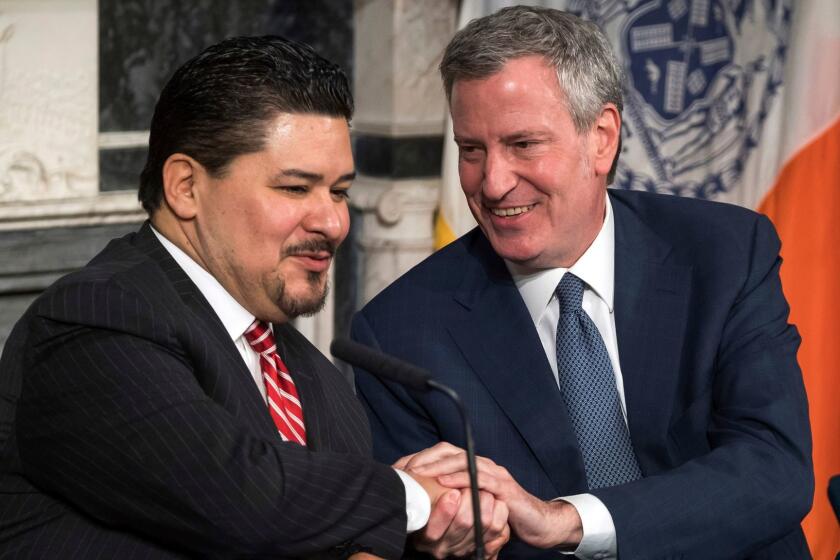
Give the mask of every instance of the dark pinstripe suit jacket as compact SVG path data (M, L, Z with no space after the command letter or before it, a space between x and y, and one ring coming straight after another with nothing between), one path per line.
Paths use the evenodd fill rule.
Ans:
M274 325L281 353L296 379L305 413L308 449L281 441L251 376L212 308L145 225L139 232L114 241L83 269L62 279L39 297L11 332L0 365L0 558L99 558L284 557L342 554L362 546L387 557L399 556L405 539L404 488L393 470L370 460L370 433L364 414L343 376L290 325Z

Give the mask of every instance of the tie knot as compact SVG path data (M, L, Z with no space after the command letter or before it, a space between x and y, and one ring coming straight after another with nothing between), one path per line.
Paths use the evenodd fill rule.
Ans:
M581 309L582 297L583 297L584 285L583 281L573 274L566 272L557 287L555 292L558 300L560 313L571 313Z
M275 341L268 324L259 320L255 320L244 333L245 338L252 348L259 354L276 352Z

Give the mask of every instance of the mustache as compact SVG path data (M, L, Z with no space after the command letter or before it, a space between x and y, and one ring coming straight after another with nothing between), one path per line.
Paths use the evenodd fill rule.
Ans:
M334 255L338 245L326 239L310 239L291 246L286 248L284 252L284 256L293 256L305 253L318 252L328 252L331 258Z

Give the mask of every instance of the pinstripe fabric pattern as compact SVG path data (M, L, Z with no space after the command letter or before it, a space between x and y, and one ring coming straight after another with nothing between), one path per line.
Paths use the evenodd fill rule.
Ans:
M387 558L400 555L405 537L404 487L390 468L370 461L370 436L364 415L342 375L290 325L274 325L282 353L295 378L306 415L308 448L282 441L240 356L209 304L145 226L137 233L113 242L84 269L59 281L37 300L13 330L0 361L0 450L0 558L69 558L292 557L314 556L349 543L366 547Z

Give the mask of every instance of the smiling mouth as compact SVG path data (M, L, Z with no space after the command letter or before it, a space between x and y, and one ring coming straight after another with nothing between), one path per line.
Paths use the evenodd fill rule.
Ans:
M532 205L514 207L510 208L489 208L491 213L497 216L504 217L520 215L528 212L534 208L537 204L530 204Z

